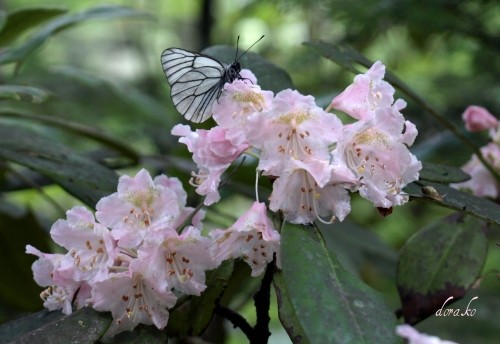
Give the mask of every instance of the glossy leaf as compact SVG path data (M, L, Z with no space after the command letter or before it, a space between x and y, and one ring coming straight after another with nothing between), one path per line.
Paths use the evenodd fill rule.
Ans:
M130 158L136 163L139 159L139 154L125 143L111 136L98 128L83 124L84 123L75 122L60 118L32 113L9 108L0 108L0 117L9 117L36 121L44 124L56 127L93 139L117 151Z
M244 68L249 69L256 75L258 85L264 90L270 90L276 93L284 89L293 88L293 84L289 75L282 69L273 64L257 54L248 51L239 61L243 69ZM226 63L231 64L234 60L236 49L228 46L213 46L203 50L203 53L206 54Z
M483 231L484 222L472 217L460 215L453 215L431 225L419 231L409 239L401 250L397 270L397 284L402 304L402 311L406 322L414 324L435 313L449 297L454 297L453 301L462 297L476 280L481 271L485 261L487 252L487 240Z
M356 225L347 221L340 223L336 223L329 225L320 224L318 225L326 241L328 249L336 254L338 260L347 271L355 275L359 275L367 262L377 267L387 275L393 278L398 256L396 251L386 243L381 240L374 232Z
M425 162L424 161L422 170L418 173L421 180L448 184L449 183L458 183L463 182L470 179L470 175L469 175L459 168L455 167Z
M469 193L463 192L442 184L421 181L408 184L405 188L404 191L416 199L427 200L439 205L478 217L479 218L495 224L500 225L500 205L488 200L488 199L477 197ZM428 192L430 186L432 191L433 192Z
M60 31L68 28L80 22L92 19L106 19L122 17L139 16L145 17L146 13L135 9L119 6L102 6L72 14L62 15L50 22L31 36L26 42L15 48L7 49L1 52L0 53L0 64L4 64L23 60L30 54L41 46L52 35Z
M0 325L0 343L16 343L18 338L21 338L24 334L32 332L39 328L62 318L66 315L59 311L49 311L46 309L37 312Z
M379 294L342 268L335 255L327 249L320 233L316 228L284 224L281 233L281 249L282 271L275 274L275 285L278 298L280 320L294 343L396 343L400 341L395 335L396 318Z
M29 7L27 8L21 8L10 11L7 16L5 25L0 32L0 46L5 46L9 44L28 30L50 19L68 12L66 9L59 7Z
M0 157L28 167L41 173L50 178L73 195L93 208L99 199L116 191L118 177L115 172L91 160L79 155L70 149L31 130L19 127L2 125L0 129Z
M10 99L28 101L35 103L40 103L46 100L49 96L49 92L43 89L37 87L17 85L0 85L0 100L5 99Z
M98 312L90 308L83 308L67 316L64 316L34 330L16 338L9 343L24 344L40 344L44 343L59 344L76 343L83 344L87 344L95 343L102 335L106 330L112 320L110 314Z

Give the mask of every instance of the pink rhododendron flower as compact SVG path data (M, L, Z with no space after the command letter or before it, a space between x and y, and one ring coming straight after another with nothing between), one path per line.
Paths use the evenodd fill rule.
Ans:
M122 247L135 247L148 235L150 226L157 221L165 221L165 219L175 219L179 214L180 210L176 192L160 183L155 183L147 171L143 169L134 177L124 176L120 177L118 184L118 191L111 195L103 198L96 204L96 218L104 225L108 227L113 228L112 235L114 239L118 240L118 245Z
M443 340L438 337L425 334L419 332L410 325L405 324L403 325L398 325L396 329L396 333L401 337L407 339L408 344L457 344L456 342L445 340Z
M219 265L214 262L209 252L209 249L212 243L208 238L202 236L199 230L194 227L187 227L180 236L176 231L159 231L158 234L149 238L148 243L139 250L139 257L149 262L156 267L160 279L167 281L168 286L184 294L191 295L200 295L202 291L206 288L205 281L205 270L213 269Z
M381 80L384 71L382 64L376 63L363 78L356 77L358 81L364 88L368 87L369 92L365 94L366 100L362 103L367 106L360 108L343 108L348 113L363 120L345 126L333 155L338 162L347 166L356 174L361 184L359 191L361 196L369 200L377 207L388 208L406 203L409 197L402 192L402 188L419 177L418 171L422 168L421 162L407 149L413 143L417 134L416 127L410 122L405 120L400 112L407 104L399 99L392 104L393 92L388 89L393 87ZM341 98L343 102L349 100L349 92L354 92L348 88ZM353 103L360 102L358 98L354 98ZM336 104L343 104L337 100Z
M221 127L237 132L241 135L245 136L247 131L246 128L247 118L255 114L269 109L272 102L273 94L271 91L263 91L259 86L244 79L234 81L225 85L224 93L214 105L213 110L214 113L213 118Z
M327 218L329 222L333 216L342 221L350 211L350 198L348 192L345 188L346 179L341 183L339 178L336 183L332 177L337 177L333 166L324 161L317 161L306 164L297 160L292 160L287 169L273 184L273 191L270 197L270 209L274 211L282 210L286 221L300 224L309 223L322 217ZM351 182L357 182L353 178Z
M101 280L107 277L108 267L112 265L113 259L111 252L114 250L115 246L109 229L100 224L95 222L94 216L90 211L83 207L77 206L67 212L67 220L59 220L54 223L51 229L51 236L54 241L68 250L68 253L64 256L58 269L59 273L67 278L79 281Z
M488 129L496 129L498 126L498 120L485 108L480 106L472 105L467 107L462 116L466 129L471 132L475 132L482 131Z
M72 313L72 301L76 293L85 283L66 278L61 275L58 270L64 257L62 254L46 254L27 244L26 249L26 253L34 255L40 258L34 262L32 266L35 282L41 287L49 287L41 293L40 296L44 302L44 307L50 310L62 309L62 312L67 315ZM78 308L85 306L85 300L89 295L82 294L75 300Z
M170 289L165 288L165 282L158 278L160 275L156 269L152 267L149 261L139 259L135 259L130 262L129 271L115 274L106 280L93 284L91 302L93 308L99 311L111 311L113 317L113 321L106 333L107 337L123 331L132 330L139 324L144 324L148 325L153 324L159 329L163 329L167 325L169 314L168 309L174 306L177 299Z
M208 205L212 204L220 199L218 188L221 176L234 160L236 160L249 146L245 138L240 135L234 135L227 129L220 127L215 127L210 130L197 130L193 133L188 126L182 125L176 125L172 130L172 135L181 136L179 142L186 144L189 151L193 153L193 159L196 163L199 169L198 173L194 175L193 184L198 186L197 193L206 196L204 203Z
M305 96L295 91L288 89L277 94L273 101L271 109L249 119L249 138L251 145L261 150L258 169L264 171L264 175L280 176L286 167L290 159L300 160L304 162L318 160L328 161L330 158L328 146L336 142L342 127L340 120L334 115L327 113L316 105L313 96Z
M467 189L471 190L473 194L479 197L490 197L494 199L500 195L500 186L495 178L484 166L477 156L473 155L471 158L462 168L465 172L471 175L471 179L465 182L451 185L454 187L460 189ZM495 170L500 171L500 146L494 142L490 142L487 146L482 147L480 151L485 159L492 165Z
M385 67L380 61L376 61L366 73L357 75L354 80L353 84L346 88L343 92L333 99L330 107L340 110L359 120L364 120L372 118L377 109L391 106L394 101L394 88L387 82L383 80L385 73Z
M219 264L224 260L232 258L242 258L252 269L252 276L258 276L263 272L267 264L273 260L274 253L276 253L277 259L276 264L280 268L280 234L274 228L266 213L266 208L264 203L254 202L251 208L243 215L227 230L216 229L211 231L210 235L214 242L211 248L211 252L215 261Z
M393 131L391 127L391 118L387 116L377 116L379 120L372 122L357 122L345 128L343 138L339 141L336 151L336 156L357 175L361 185L359 189L360 195L369 200L377 207L389 208L394 205L400 205L406 202L408 198L402 192L402 188L410 182L418 179L418 171L422 168L421 164L402 141L402 135L400 131Z

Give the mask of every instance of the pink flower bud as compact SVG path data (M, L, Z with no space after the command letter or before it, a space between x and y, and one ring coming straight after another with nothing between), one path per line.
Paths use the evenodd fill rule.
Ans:
M467 107L462 116L465 123L466 130L472 132L476 132L481 131L492 128L496 128L498 124L498 121L486 108L478 106L472 105Z

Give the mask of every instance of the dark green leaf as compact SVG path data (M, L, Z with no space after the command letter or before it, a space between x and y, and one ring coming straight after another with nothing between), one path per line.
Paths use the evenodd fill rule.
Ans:
M380 295L361 281L344 270L338 262L334 254L328 251L319 231L315 228L284 224L281 233L281 250L282 272L275 274L275 285L278 298L280 318L292 341L296 343L400 343L394 332L397 322L395 317Z
M7 18L7 13L5 11L1 10L0 11L0 35L1 33L1 32L5 26Z
M66 9L59 7L29 7L27 8L16 9L8 13L8 15L5 26L0 30L0 46L6 46L21 35L27 30L34 27L47 20L67 12Z
M41 327L57 320L65 316L61 311L49 311L45 308L44 310L34 313L4 324L0 325L0 343L5 343L10 342L21 336L26 333L31 332Z
M215 270L207 272L206 283L208 287L199 297L194 297L177 307L170 315L168 326L168 335L184 337L188 335L192 335L197 336L201 335L210 322L216 305L216 301L221 297L222 293L226 287L233 271L233 261L229 260L222 263L220 267Z
M53 180L73 195L93 208L99 199L116 191L116 187L118 178L115 172L93 161L79 155L61 144L46 138L31 130L19 127L0 125L0 157L28 167L45 175Z
M338 44L334 45L326 42L319 41L317 42L305 42L304 44L309 47L317 51L321 55L328 59L333 61L347 70L358 75L361 72L356 68L355 64L359 64L369 68L372 64L372 62L357 51L347 45L342 44Z
M3 283L0 283L0 297L2 305L6 305L27 311L32 311L40 309L42 305L39 295L43 288L38 286L34 281L31 266L36 258L25 253L25 248L28 243L35 246L41 250L46 252L50 250L49 244L49 236L31 212L19 216L15 216L10 212L0 211L0 269L4 275Z
M500 205L497 204L484 198L477 197L469 193L463 192L442 184L421 181L408 184L405 188L404 191L416 199L428 200L439 205L449 208L475 216L487 221L500 225ZM427 188L432 186L437 196L433 196L430 192L426 192Z
M330 225L319 224L322 233L326 240L328 249L336 255L338 260L347 271L358 276L367 262L376 266L388 276L394 276L395 267L397 262L397 252L392 248L381 240L374 232L358 226L345 220L344 222Z
M424 162L422 170L419 173L421 181L422 180L447 184L450 183L458 183L463 182L470 179L469 175L459 168L438 164Z
M49 93L47 91L40 88L30 86L12 85L0 85L0 100L5 99L9 99L29 101L35 103L40 103L44 101L49 97Z
M397 284L402 304L403 314L407 323L415 324L436 312L449 297L454 297L455 300L462 297L476 280L481 271L485 261L487 252L487 240L482 229L484 222L472 217L460 215L453 215L431 225L419 231L409 239L401 250L397 271Z
M293 84L289 75L282 69L273 64L257 54L248 51L239 61L243 68L249 69L256 75L258 85L264 90L270 90L276 93L284 89L293 88ZM203 53L214 57L221 61L230 64L234 61L236 51L233 47L225 46L213 46L203 50Z
M102 335L106 330L112 321L110 313L101 313L89 308L84 308L74 312L68 316L65 316L49 323L44 326L23 335L10 342L13 344L43 344L47 343L54 344L63 344L72 343L87 344L95 343Z
M108 135L103 130L77 122L73 122L65 119L25 112L9 108L0 108L0 117L9 117L33 120L56 127L62 128L64 129L95 140L117 151L130 158L136 163L139 159L139 154L126 144L126 143Z
M37 49L51 36L56 33L80 22L92 19L105 19L121 17L140 16L145 17L146 13L135 9L119 6L113 6L103 6L94 8L73 14L69 14L60 16L46 25L30 37L26 42L15 48L5 50L0 53L0 64L4 64L23 60L30 54Z
M122 332L113 337L110 341L106 340L103 342L114 344L164 344L168 343L167 335L165 331L159 330L153 325L139 325L132 331L128 331Z

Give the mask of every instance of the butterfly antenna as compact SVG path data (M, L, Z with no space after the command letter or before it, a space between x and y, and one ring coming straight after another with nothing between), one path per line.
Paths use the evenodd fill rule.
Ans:
M262 35L259 39L252 44L249 48L242 53L239 57L237 55L236 61L237 61L245 54L256 44L260 41L266 36L264 35ZM237 47L237 53L238 51L238 45ZM239 35L238 37L238 42L239 40Z

